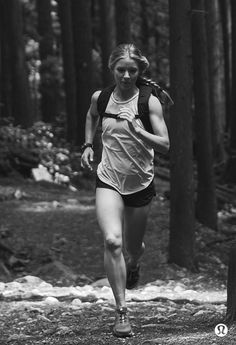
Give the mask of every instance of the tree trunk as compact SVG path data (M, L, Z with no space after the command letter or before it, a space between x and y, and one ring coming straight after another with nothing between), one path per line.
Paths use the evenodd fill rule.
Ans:
M236 96L235 98L236 92L236 68L235 64L236 58L236 5L235 1L231 0L231 12L232 34L232 108L230 120L230 129L229 127L230 135L230 144L229 153L230 155L227 163L225 176L224 177L227 183L236 183Z
M2 117L7 118L13 118L12 107L12 81L11 83L12 78L11 57L11 46L9 38L10 34L9 29L9 22L7 4L8 3L3 0L0 1L1 6L0 11L0 19L1 41L1 48L2 46L1 55L1 74L0 82L1 88L1 113Z
M170 124L171 152L170 156L171 170L170 218L170 232L169 255L169 261L188 268L193 269L193 261L194 253L193 249L194 241L194 196L193 173L192 134L191 93L191 85L192 81L191 68L191 36L190 13L190 0L184 0L180 1L176 0L169 0L170 16L170 76L171 94L174 100L175 104L170 110Z
M37 7L38 21L38 32L40 36L39 49L41 63L40 70L40 82L41 104L41 113L43 121L48 122L53 122L58 114L58 102L57 91L53 77L53 70L55 62L51 59L54 55L54 50L53 46L54 42L52 26L51 7L51 0L37 0L36 3Z
M231 248L229 256L228 276L227 283L227 303L226 322L227 324L231 325L233 321L236 321L236 243L233 244Z
M39 47L40 57L41 61L46 60L48 56L52 56L54 54L53 43L54 39L53 38L52 21L51 14L51 4L50 0L37 0L36 3L37 7L38 19L38 32L40 36L40 43Z
M211 132L211 121L209 95L208 59L206 34L205 25L205 15L204 0L192 0L192 30L193 52L194 91L195 105L195 119L196 141L196 149L198 176L196 213L199 221L210 228L217 229L217 207L215 185L215 180L213 168L213 158Z
M223 64L222 33L220 29L220 20L219 15L218 0L213 0L209 1L205 0L206 13L207 33L208 60L209 76L210 105L212 136L213 158L220 162L224 160L224 140L225 118L225 102L223 82L224 78Z
M229 124L231 116L232 108L232 103L231 98L232 100L231 83L231 50L230 37L231 35L230 30L231 32L230 25L231 21L230 14L230 0L217 0L219 1L219 5L222 27L223 38L224 60L224 74L225 96L226 106L225 104L226 112L226 130L230 129L229 128Z
M141 20L141 30L142 36L141 34L142 42L142 50L146 52L150 51L149 50L149 20L148 13L147 0L141 0L140 2L140 6L141 14L140 12Z
M3 13L3 5L2 0L0 0L0 119L2 118L2 114L3 100L3 93L2 95L3 87L4 87L2 82L3 78L2 68L3 66L2 62L3 60L3 52L2 54L3 48L3 35L4 27L2 21L3 23L3 17L2 19Z
M115 16L114 11L114 0L100 0L99 4L100 6L101 29L101 38L102 60L102 72L103 86L105 87L111 84L113 80L113 76L108 68L108 62L110 54L113 49L115 45L115 33L114 20Z
M22 7L22 6L19 0L8 0L5 4L7 23L5 29L7 33L7 39L10 44L7 44L6 51L9 59L8 63L5 59L6 64L10 64L11 69L10 74L11 78L9 87L11 88L11 100L12 112L11 114L14 119L15 124L25 127L30 126L32 123L31 113L32 115L32 106L29 89L29 84L26 66L25 53L25 49L23 37Z
M82 0L78 2L78 0L72 0L72 17L73 25L74 47L76 74L77 98L77 114L78 118L77 123L78 123L77 130L77 144L79 145L83 144L85 137L85 127L86 115L90 104L92 89L92 75L93 77L92 68L92 31L90 11L91 5L91 0Z
M70 0L58 0L58 11L60 22L61 28L62 50L63 60L65 89L66 99L67 123L67 140L72 143L76 143L77 135L77 122L76 99L76 77L75 70L74 51L74 47L72 26L71 4Z
M10 49L9 40L8 38L9 34L6 29L7 28L8 14L7 15L6 1L5 3L1 0L0 20L1 32L1 75L0 81L1 89L1 115L5 118L9 117L13 117L12 110L12 104L11 97L12 99L11 80Z
M116 38L117 44L126 43L130 43L132 39L131 38L131 33L130 12L130 0L115 0L115 9L116 29Z

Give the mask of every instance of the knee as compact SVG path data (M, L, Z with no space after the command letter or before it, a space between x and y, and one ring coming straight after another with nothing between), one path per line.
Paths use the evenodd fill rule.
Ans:
M110 252L114 255L117 256L121 254L122 248L122 238L119 236L110 236L105 239L105 249Z

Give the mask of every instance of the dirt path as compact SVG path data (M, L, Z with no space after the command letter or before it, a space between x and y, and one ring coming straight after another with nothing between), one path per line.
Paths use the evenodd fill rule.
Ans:
M159 192L152 206L145 242L148 249L143 257L142 274L139 289L132 295L128 295L128 306L135 336L126 340L114 338L111 333L114 320L114 308L113 301L107 297L108 289L104 280L96 282L104 276L101 234L97 226L94 207L94 194L92 190L81 190L74 192L59 186L44 184L36 184L29 181L6 181L0 183L9 196L1 199L0 208L1 216L0 233L1 241L14 250L16 257L23 259L25 265L9 265L9 275L0 269L1 282L0 287L1 298L0 313L0 345L14 344L21 345L58 344L62 345L83 344L129 344L133 345L170 344L236 344L234 326L225 337L217 337L214 332L214 327L223 320L225 314L227 259L227 253L231 238L222 232L217 233L196 224L196 253L198 260L199 270L196 274L167 263L169 200L164 196L169 187L165 181L157 180ZM33 288L26 290L22 284L12 292L6 283L27 275L38 276L53 287L81 289L85 295L59 295L49 289L46 295L39 291L38 295ZM91 285L95 281L97 290L91 294Z
M189 303L177 303L168 300L164 301L134 302L128 302L134 334L133 338L121 339L113 337L112 332L114 317L113 305L106 302L91 303L85 302L82 306L70 305L69 303L51 304L44 306L39 302L30 303L22 302L15 305L2 305L0 316L1 338L0 345L12 344L23 345L37 345L42 344L59 345L85 344L83 345L97 344L101 345L106 344L112 345L121 344L139 345L144 344L148 345L155 344L170 344L174 345L181 344L188 344L192 345L199 344L235 344L236 338L235 329L231 328L228 334L223 338L217 337L214 332L214 328L222 319L224 312L223 306L215 305L198 305Z

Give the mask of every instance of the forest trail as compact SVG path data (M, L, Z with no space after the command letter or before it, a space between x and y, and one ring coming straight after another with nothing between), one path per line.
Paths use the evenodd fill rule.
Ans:
M193 273L183 268L167 263L168 225L169 202L167 196L169 187L167 182L157 180L159 192L153 203L145 240L147 249L143 258L140 283L137 289L127 292L127 298L134 334L133 338L121 339L116 338L111 334L114 321L114 305L112 295L107 281L104 277L101 233L97 226L94 205L94 190L71 191L67 188L51 184L36 184L31 181L5 181L0 188L2 202L0 202L1 224L0 230L1 242L13 251L14 255L0 259L2 263L8 259L8 275L1 266L0 273L1 277L0 290L1 301L0 310L0 345L32 345L47 344L54 345L127 344L131 345L178 344L236 344L235 328L231 327L226 337L217 337L214 332L215 326L224 320L226 296L227 250L232 234L233 225L222 224L222 229L228 230L217 233L197 225L196 233L196 253L199 263L198 272Z
M178 281L173 280L165 281L158 280L127 292L127 299L134 336L126 339L118 339L112 336L112 328L114 320L114 305L111 290L106 279L102 279L91 285L62 287L54 286L37 277L26 276L9 283L1 283L0 287L1 295L0 320L1 338L0 345L15 344L23 345L56 344L134 344L147 344L232 344L236 339L235 331L232 327L224 339L216 336L214 332L215 326L223 321L226 309L225 305L226 297L226 289L196 290L187 288L188 277Z

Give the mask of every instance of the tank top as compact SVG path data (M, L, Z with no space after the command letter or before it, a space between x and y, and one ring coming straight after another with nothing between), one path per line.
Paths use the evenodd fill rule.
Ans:
M131 128L133 126L126 120L107 117L103 117L102 122L102 142L103 146L101 162L98 164L97 174L100 180L116 189L121 194L126 195L140 191L146 188L151 182L154 176L154 166L153 162L154 156L154 151L152 147L139 138L137 133ZM124 101L117 101L112 93L106 108L106 113L117 114L122 107L128 107L134 114L138 114L138 93L128 100ZM140 119L136 119L139 125L144 128Z

